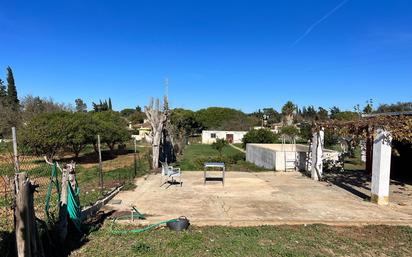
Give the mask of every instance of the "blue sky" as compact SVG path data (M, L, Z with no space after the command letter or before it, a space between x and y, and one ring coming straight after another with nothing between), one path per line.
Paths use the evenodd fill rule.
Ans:
M79 97L85 100L90 108L91 102L111 97L115 110L147 104L150 96L162 96L164 91L164 78L169 77L169 94L171 106L196 109L212 106L226 106L249 112L265 107L274 107L278 109L289 99L301 106L310 105L329 107L336 105L344 109L350 109L357 104L363 105L371 97L375 104L412 100L412 2L408 0L346 0L222 1L40 1L2 1L0 13L0 76L4 81L7 64L13 68L19 95L32 94L72 103Z

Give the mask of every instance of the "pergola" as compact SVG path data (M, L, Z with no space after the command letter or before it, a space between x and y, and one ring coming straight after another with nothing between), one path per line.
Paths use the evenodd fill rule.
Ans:
M361 139L366 140L366 170L372 174L371 197L371 201L380 205L385 205L389 203L389 194L391 155L392 148L391 144L392 140L403 142L412 143L412 112L394 112L390 113L385 113L362 115L357 119L349 121L330 120L317 122L313 124L313 137L311 143L311 178L318 181L322 176L322 153L323 147L324 129L330 129L342 136L351 136L357 139Z

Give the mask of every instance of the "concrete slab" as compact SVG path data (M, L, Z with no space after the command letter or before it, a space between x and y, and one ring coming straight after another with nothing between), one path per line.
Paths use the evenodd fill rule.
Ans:
M297 172L280 173L282 172L265 172L250 173L244 172L226 172L225 187L219 182L209 182L203 186L203 172L196 171L192 172L184 172L182 176L183 186L173 185L166 189L166 186L160 187L160 175L151 175L136 180L137 188L133 191L120 192L114 199L122 200L122 205L107 205L105 209L120 211L130 210L130 206L134 206L148 218L144 221L135 221L143 225L183 216L188 217L193 225L199 226L210 225L249 226L283 224L304 224L319 223L339 225L390 224L412 225L412 213L403 212L399 210L400 206L379 206L363 200L339 187L323 182L315 182Z

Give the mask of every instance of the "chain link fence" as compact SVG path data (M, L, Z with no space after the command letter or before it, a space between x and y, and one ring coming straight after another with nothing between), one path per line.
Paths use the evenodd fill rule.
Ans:
M0 157L0 230L8 232L13 230L13 190L14 168L14 163L13 165L12 155L1 154ZM6 142L0 142L0 149L4 150L6 146Z
M102 158L100 163L98 154L93 146L86 146L79 156L77 157L70 153L63 152L54 158L62 168L66 162L76 161L76 176L80 190L80 202L82 207L91 205L103 197L109 192L120 185L124 185L124 189L130 189L134 187L134 177L144 175L149 169L149 147L142 145L136 145L136 142L131 140L111 150L103 145L100 150ZM34 205L36 217L50 224L54 223L58 216L61 181L61 171L57 169L56 176L52 176L52 165L46 163L44 157L35 155L23 146L18 145L18 159L20 172L27 172L30 180L35 182L38 186L34 195ZM13 152L13 145L10 139L0 142L0 231L13 232L13 215L14 193L13 184L16 167Z
M18 162L19 164L19 171L27 173L31 181L38 185L34 197L34 206L36 217L42 220L50 222L54 222L58 212L59 200L59 193L56 187L50 187L50 183L52 166L46 163L43 157L31 155L22 148L19 148ZM11 142L2 142L0 157L0 191L0 222L2 230L12 231L14 222L13 221L14 187L13 188L14 176L16 169ZM49 195L48 207L46 211L46 198Z

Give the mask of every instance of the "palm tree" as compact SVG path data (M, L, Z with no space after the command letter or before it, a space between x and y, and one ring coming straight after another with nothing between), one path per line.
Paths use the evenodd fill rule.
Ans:
M289 101L282 107L282 113L284 117L284 123L289 126L292 125L293 121L293 118L296 111L296 106L293 102Z

